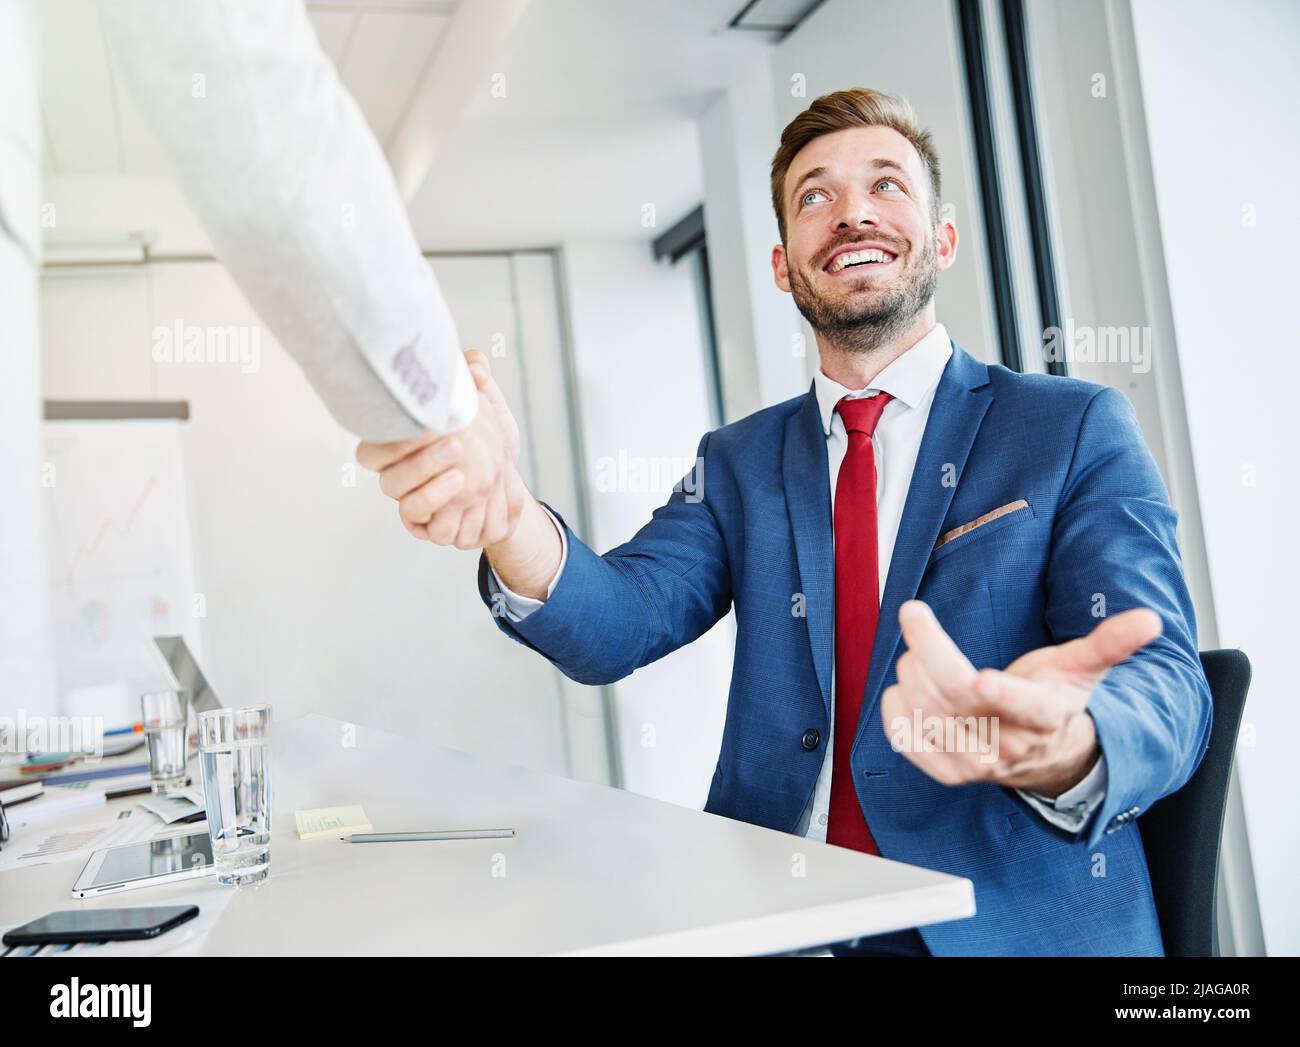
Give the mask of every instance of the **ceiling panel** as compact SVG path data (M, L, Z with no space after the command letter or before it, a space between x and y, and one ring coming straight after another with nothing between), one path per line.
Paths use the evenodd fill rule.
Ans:
M129 175L170 175L173 171L170 159L146 121L131 95L115 59L109 50L108 55L114 86L119 137L122 159L122 173Z
M309 18L314 27L319 44L335 65L339 66L344 55L356 20L358 16L350 11L329 9L310 9Z
M341 71L342 79L361 107L378 139L385 144L396 127L450 19L440 13L366 12L358 21Z
M40 9L40 83L41 104L53 157L59 174L120 173L122 168L113 86L106 49L93 0L41 0Z
M94 0L40 0L40 92L45 135L43 165L48 174L99 174L168 175L172 165L127 91L104 40ZM393 132L434 54L455 4L447 0L379 0L375 2L313 2L308 11L322 49L341 70L343 78L381 142Z

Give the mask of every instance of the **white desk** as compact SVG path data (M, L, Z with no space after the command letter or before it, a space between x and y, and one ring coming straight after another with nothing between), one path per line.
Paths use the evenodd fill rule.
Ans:
M582 783L314 716L276 724L273 742L274 811L270 877L258 888L237 890L212 930L182 951L217 955L414 954L767 954L973 915L975 898L969 881L604 787ZM185 895L233 890L195 881L78 902L69 893L81 863L67 862L0 874L0 926L22 922L56 909L154 904ZM377 831L513 827L514 839L353 845L330 838L300 841L293 830L295 809L361 803ZM68 820L110 819L131 797Z

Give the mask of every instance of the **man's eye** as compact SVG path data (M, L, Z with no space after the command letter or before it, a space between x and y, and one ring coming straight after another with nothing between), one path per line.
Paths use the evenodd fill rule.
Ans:
M883 186L890 186L892 191L900 190L898 183L891 179L882 179L876 186L877 191Z
M808 205L810 198L822 195L820 191L814 190L815 191L810 191L803 196L801 201L803 205Z

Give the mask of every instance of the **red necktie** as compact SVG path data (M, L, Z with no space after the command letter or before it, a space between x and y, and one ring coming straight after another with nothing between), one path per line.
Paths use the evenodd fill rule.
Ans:
M879 855L879 851L867 825L855 790L850 755L857 728L872 655L880 608L878 553L876 474L872 435L891 394L882 392L872 397L842 398L836 406L847 431L848 447L838 474L834 506L835 620L835 720L831 791L827 843Z

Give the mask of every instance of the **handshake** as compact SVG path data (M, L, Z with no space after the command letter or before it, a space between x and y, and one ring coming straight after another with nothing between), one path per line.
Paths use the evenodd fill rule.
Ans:
M560 565L563 547L560 535L548 514L529 492L517 469L520 446L519 428L481 352L472 349L464 354L479 393L479 408L473 423L463 431L439 437L430 432L405 441L381 444L361 441L355 454L360 465L379 473L381 491L396 501L403 526L414 538L461 549L484 549L501 582L520 595L543 599Z

